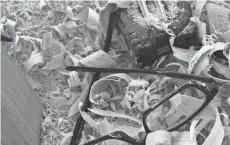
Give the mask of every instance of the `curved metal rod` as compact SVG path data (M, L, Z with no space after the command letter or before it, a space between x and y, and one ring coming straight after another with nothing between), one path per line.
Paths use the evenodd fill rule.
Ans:
M210 102L218 92L218 91L217 87L212 88L211 92L207 87L206 87L200 84L193 81L194 82L189 82L181 86L177 89L173 91L169 94L164 97L160 100L152 107L143 112L143 125L145 129L146 133L148 133L152 132L148 127L147 122L146 124L146 119L149 114L165 102L181 91L187 88L191 88L191 87L199 89L199 90L205 94L205 97L203 102L201 106L194 111L193 113L182 120L178 123L166 129L168 131L173 131L184 125L186 123L192 119L202 111Z
M196 88L203 92L205 95L204 101L201 106L197 109L190 115L185 118L178 123L166 129L168 131L173 131L180 127L192 119L204 109L210 102L218 92L217 86L213 86L215 87L211 90L204 86L200 84L193 81L194 82L189 82L181 86L157 102L153 107L146 110L143 114L143 125L145 129L146 133L150 133L151 131L148 127L146 120L147 116L158 107L161 105L169 99L181 91L187 88L192 88L190 87ZM84 145L93 145L100 142L110 139L115 139L119 140L124 141L133 145L141 145L145 144L146 135L144 139L140 140L135 139L129 136L125 133L120 131L117 131L101 137L95 140L89 142Z
M183 119L178 123L166 129L167 131L171 131L175 130L180 127L187 123L187 122L191 120L201 112L211 101L216 95L217 94L219 90L218 87L215 87L211 89L213 90L209 90L205 87L201 86L192 86L195 87L204 93L205 95L204 101L202 105L190 115Z

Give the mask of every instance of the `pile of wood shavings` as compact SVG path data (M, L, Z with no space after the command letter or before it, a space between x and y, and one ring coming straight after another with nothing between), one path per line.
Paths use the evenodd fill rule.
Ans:
M47 74L44 71L40 70L37 72L31 72L30 75L41 84L39 89L39 87L35 89L41 98L46 102L46 106L44 109L44 115L42 118L42 123L41 127L42 131L41 136L41 144L57 144L68 145L73 131L76 118L68 118L68 108L57 109L51 106L50 102L47 102L47 98L44 97L49 93L57 91L57 86L61 88L61 94L68 85L65 76L61 76L60 74L64 70L54 70ZM64 18L62 13L55 13L56 16L52 17L42 13L40 13L38 5L40 5L38 1L29 2L29 1L22 2L12 1L2 2L1 5L2 9L1 10L2 16L6 16L20 23L24 23L19 18L10 14L15 13L20 16L20 11L25 10L29 12L33 10L33 16L30 21L26 21L26 25L21 25L19 29L20 30L19 34L33 37L38 38L42 38L43 34L50 31L50 26L62 23ZM28 49L24 49L16 55L11 55L14 60L19 68L23 71L23 64L29 57L31 51L29 45ZM146 22L143 21L143 17L139 11L136 7L130 7L129 9L130 15L134 15L135 21L137 23L144 27L146 26ZM96 136L90 134L91 129L87 129L87 124L83 132L83 136L82 140L88 141L90 137L90 140ZM207 125L206 130L201 131L206 137L209 133L213 125L212 122ZM230 115L228 102L222 102L222 105L225 109L228 115ZM11 44L7 44L3 43L2 45L8 52L12 51ZM187 130L188 125L179 129L182 131ZM204 138L200 137L198 142L202 143ZM115 42L113 48L119 47ZM124 62L120 62L119 65L124 66L122 65L129 66L126 64L120 64ZM172 10L176 13L178 9L169 9ZM62 9L61 5L56 7ZM51 58L46 58L47 62ZM60 2L65 5L66 2ZM173 19L174 14L171 16ZM48 7L46 11L49 11ZM223 142L223 144L229 144ZM168 15L170 18L169 14L165 14Z
M74 121L71 119L67 119L68 110L59 110L54 108L47 102L45 107L43 111L44 119L42 119L41 130L42 130L41 137L41 145L48 145L55 144L68 145L67 139L69 139L72 135L72 128L74 127L75 121Z

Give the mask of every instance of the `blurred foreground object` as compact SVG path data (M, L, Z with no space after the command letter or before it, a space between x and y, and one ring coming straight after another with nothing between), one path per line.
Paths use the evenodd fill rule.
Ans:
M10 42L14 41L13 40L12 38L4 34L1 34L1 41Z

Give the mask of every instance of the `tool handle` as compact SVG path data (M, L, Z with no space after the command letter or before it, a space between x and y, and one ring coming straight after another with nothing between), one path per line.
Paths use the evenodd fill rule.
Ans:
M1 41L8 42L12 42L13 40L14 39L4 34L1 34Z

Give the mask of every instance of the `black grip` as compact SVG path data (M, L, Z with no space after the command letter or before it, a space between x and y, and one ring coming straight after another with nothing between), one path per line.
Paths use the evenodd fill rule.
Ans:
M117 27L120 33L124 36L125 42L133 57L134 56L135 57L135 61L137 65L141 68L154 64L161 56L172 52L171 48L169 47L169 43L170 35L168 34L163 30L157 28L153 26L143 26L137 22L136 23L135 16L136 16L134 12L130 13L127 8L120 8L118 9L119 17L116 27ZM180 11L178 11L177 16L171 20L169 20L173 22L169 24L168 28L173 31L174 34L176 35L180 34L189 23L190 22L190 18L192 15L192 11L189 2L185 1L178 1L176 3ZM138 13L139 6L134 6L134 10ZM192 44L190 43L194 43L193 41L189 39L189 44L185 43L186 46ZM168 6L166 2L164 2L167 10L167 6Z
M14 39L6 35L2 34L1 34L1 41L8 42L12 42L13 40Z

